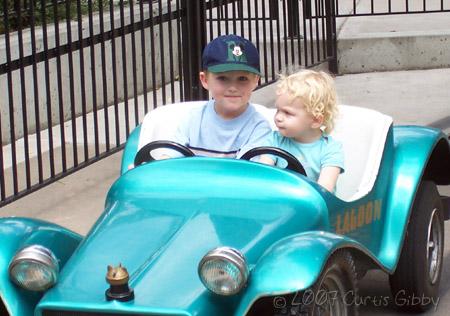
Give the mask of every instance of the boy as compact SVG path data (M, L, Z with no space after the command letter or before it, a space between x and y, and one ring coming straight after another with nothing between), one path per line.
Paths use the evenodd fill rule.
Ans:
M271 135L265 145L281 148L291 153L302 163L308 177L316 181L330 192L334 192L337 179L340 173L344 171L344 161L342 145L328 135L333 128L334 121L337 111L336 94L333 79L327 73L305 70L286 77L282 77L278 86L276 104L277 110L274 120L278 130ZM277 157L266 155L261 157L260 161L272 165L277 164Z
M260 77L259 54L255 46L249 41L237 35L224 35L213 40L205 48L202 57L203 70L199 74L202 86L209 91L213 99L206 102L204 106L191 112L189 117L181 123L177 130L174 141L186 146L198 155L220 157L238 158L251 148L260 146L271 131L270 125L261 114L259 114L249 102L252 91L256 88Z

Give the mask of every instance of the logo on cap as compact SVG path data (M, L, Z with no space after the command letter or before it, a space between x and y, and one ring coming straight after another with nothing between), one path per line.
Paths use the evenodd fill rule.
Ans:
M247 58L244 52L244 45L242 44L236 44L235 41L227 41L228 51L228 57L227 61L236 62L247 62Z

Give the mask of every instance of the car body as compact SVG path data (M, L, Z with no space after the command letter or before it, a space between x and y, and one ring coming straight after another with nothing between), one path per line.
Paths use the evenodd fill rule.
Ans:
M347 271L338 287L353 291L355 282L370 268L382 269L390 274L395 287L407 273L399 270L405 260L431 260L427 254L433 254L434 279L431 290L411 289L412 293L438 290L442 260L443 238L442 221L448 217L448 200L440 197L425 219L425 236L430 243L430 232L437 232L438 250L428 249L419 258L407 259L408 232L417 213L431 203L424 200L435 188L435 184L450 185L450 148L447 136L437 129L417 126L393 126L390 118L374 111L350 106L341 106L342 117L336 128L336 138L343 140L347 167L335 196L299 173L249 161L219 158L194 157L160 160L132 167L137 153L149 142L156 139L167 139L180 120L194 107L202 106L202 101L167 106L152 111L130 136L124 150L121 174L108 192L104 211L88 234L84 237L51 223L25 218L0 218L0 294L4 310L13 315L236 315L275 315L300 313L299 304L293 303L292 298L311 289L316 295L332 272ZM221 247L234 249L244 256L250 277L235 295L219 295L208 290L199 278L199 264L208 252ZM20 250L29 245L39 245L51 250L58 261L60 270L57 282L52 288L41 292L27 291L11 282L8 267ZM129 272L126 284L134 292L124 301L109 298L105 293L111 288L106 279L108 266L120 264ZM270 119L274 112L259 105L258 110Z

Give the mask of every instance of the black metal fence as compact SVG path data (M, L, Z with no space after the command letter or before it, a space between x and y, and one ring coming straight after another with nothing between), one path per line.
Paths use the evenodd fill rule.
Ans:
M335 45L334 2L330 0L300 1L294 0L161 0L157 1L75 0L2 0L0 11L0 68L0 82L2 94L0 101L0 206L10 202L113 153L121 149L128 135L148 111L163 104L208 97L198 82L202 49L209 40L221 34L235 33L244 36L255 43L261 53L262 73L260 87L272 83L280 72L290 72L327 61L335 67Z

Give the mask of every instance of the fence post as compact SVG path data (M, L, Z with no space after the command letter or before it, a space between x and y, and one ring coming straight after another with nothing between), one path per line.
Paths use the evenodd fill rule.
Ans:
M327 53L327 57L331 59L329 59L329 71L335 74L339 73L338 72L337 55L337 46L336 23L336 18L335 11L334 0L325 0L326 27L326 33Z
M199 78L199 72L202 68L201 59L202 50L206 44L206 19L205 0L194 1L190 0L182 0L183 15L182 20L182 42L183 51L182 53L184 97L184 101L193 100L200 100L207 99L208 95L206 90L201 85Z
M299 23L300 23L299 19L300 15L299 8L299 0L288 0L287 2L288 24L288 37L291 38L298 38L299 34ZM310 1L306 0L304 0L308 2Z

